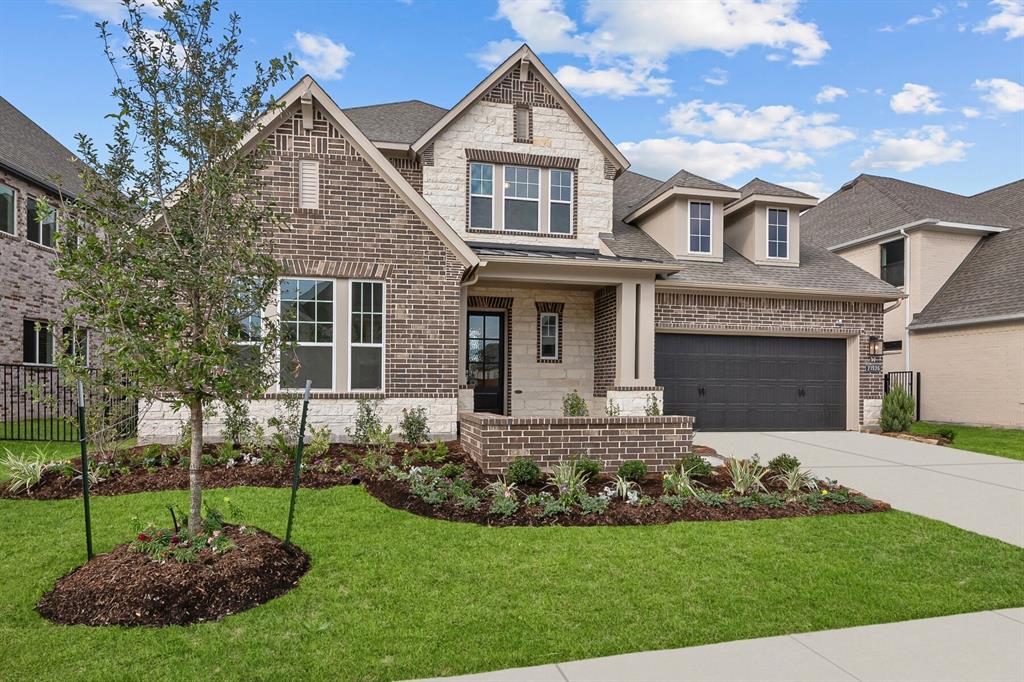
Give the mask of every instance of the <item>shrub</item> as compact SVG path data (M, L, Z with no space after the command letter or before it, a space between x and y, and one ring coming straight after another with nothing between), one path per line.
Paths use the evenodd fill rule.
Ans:
M800 464L799 460L795 457L786 453L782 453L768 461L768 470L773 474L782 475L799 468Z
M586 402L575 388L571 393L567 394L563 397L563 416L572 417L582 417L589 416L589 411Z
M41 448L36 447L32 456L19 456L7 449L3 464L9 474L10 478L8 486L11 493L17 493L23 490L30 493L32 486L36 485L51 465L45 458L45 454Z
M508 498L517 499L518 487L515 483L509 482L500 477L487 485L486 490L495 498L501 497Z
M597 478L601 471L601 465L598 461L582 456L574 460L577 470L583 474L584 474L587 480L591 481Z
M611 399L607 401L606 412L607 417L613 417L620 416L621 412L621 408L616 401Z
M782 484L791 496L797 494L804 489L813 490L817 488L817 484L816 480L809 472L801 470L797 468L793 468L788 471L775 475L772 480Z
M400 425L400 433L403 441L416 448L429 440L429 433L427 417L425 408L419 407L411 410L402 409L403 416Z
M675 496L696 496L698 487L701 485L693 480L689 471L684 467L680 467L680 469L664 475L663 480L663 489L666 495Z
M666 505L674 511L680 511L686 504L688 498L677 495L669 495L667 494L660 497L659 501Z
M937 430L937 434L946 440L950 442L954 441L956 435L956 431L952 428L948 427L942 427Z
M267 423L274 431L271 437L272 444L279 454L286 455L294 454L296 448L301 417L301 411L302 399L298 394L284 393L276 403L274 416L268 419Z
M247 432L251 430L255 422L250 416L249 407L245 400L225 404L225 414L222 435L224 441L232 443L236 448L240 447Z
M686 472L690 478L698 478L708 476L712 473L712 467L701 455L694 453L683 458L680 467L681 470Z
M216 457L217 463L224 465L226 465L230 462L233 462L237 454L231 442L225 441L218 445Z
M567 504L573 503L586 493L586 477L577 467L575 461L567 461L554 466L548 478L548 484L556 489L560 499L565 500Z
M536 462L529 458L521 457L515 460L508 466L505 476L507 480L519 486L537 486L541 481L541 472L539 467Z
M645 405L645 415L650 416L661 416L661 409L657 397L654 393L648 393Z
M641 489L635 480L628 479L621 475L617 475L613 480L605 489L605 496L612 498L618 498L631 504L635 504L640 499Z
M743 496L749 492L766 491L763 481L768 472L766 468L760 465L756 459L739 459L731 458L726 461L726 467L733 489L738 495Z
M382 430L382 425L379 413L379 399L362 398L357 401L357 412L353 429L346 429L346 433L354 444L362 446L369 445L371 434Z
M307 441L304 451L305 455L312 458L319 457L327 453L330 446L331 438L331 431L327 425L320 428L310 427L309 433L306 437Z
M519 507L519 501L514 497L494 496L491 501L489 511L490 514L507 518L515 514Z
M619 467L618 472L618 476L630 481L638 482L643 479L647 472L647 465L641 460L634 460L626 462Z
M913 418L915 407L915 399L899 386L895 386L883 397L880 424L881 429L886 432L904 432L908 430Z
M608 498L603 496L594 496L584 495L579 498L578 503L580 510L583 515L600 515L606 512L610 502Z

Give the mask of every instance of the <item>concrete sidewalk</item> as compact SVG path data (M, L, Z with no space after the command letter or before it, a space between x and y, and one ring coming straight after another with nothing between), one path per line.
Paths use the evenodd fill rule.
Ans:
M468 682L551 682L768 681L862 681L983 682L996 681L1019 682L1024 679L1024 607L853 628L731 642L687 648L638 653L448 678Z
M856 432L771 432L741 433L702 432L695 435L695 442L715 448L720 455L746 458L757 453L763 463L784 451L795 456L819 476L835 479L870 496L890 503L894 508L929 517L1019 546L1024 546L1024 462L945 447Z

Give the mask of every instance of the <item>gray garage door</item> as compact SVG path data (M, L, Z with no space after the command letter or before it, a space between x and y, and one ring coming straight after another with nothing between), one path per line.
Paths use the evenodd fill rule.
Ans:
M842 339L708 335L661 333L656 336L655 372L658 384L664 387L665 414L695 416L695 428L703 430L817 430L845 428L846 341Z

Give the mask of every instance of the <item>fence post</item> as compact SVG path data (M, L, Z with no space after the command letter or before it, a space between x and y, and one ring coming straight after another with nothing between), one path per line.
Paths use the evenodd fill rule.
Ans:
M916 406L916 421L921 421L921 373L917 371L916 376L916 386L915 390Z
M83 493L87 557L90 561L94 557L92 542L89 491L89 472L86 437L85 409L84 392L82 381L80 379L77 384L78 394L78 426L81 457Z
M293 477L285 540L284 545L285 547L289 546L293 522L293 517L300 477L302 455L304 448L304 435L307 417L311 386L311 380L307 380L305 386L295 459L294 464Z

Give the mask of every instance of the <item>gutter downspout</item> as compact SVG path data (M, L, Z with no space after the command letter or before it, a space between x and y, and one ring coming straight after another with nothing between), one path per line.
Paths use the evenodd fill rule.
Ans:
M912 320L911 309L911 246L909 242L909 237L905 228L901 228L899 233L903 236L905 249L904 278L905 282L904 284L906 297L904 301L905 306L904 345L903 351L904 359L904 367L905 371L911 371L911 361L910 334L909 327Z

